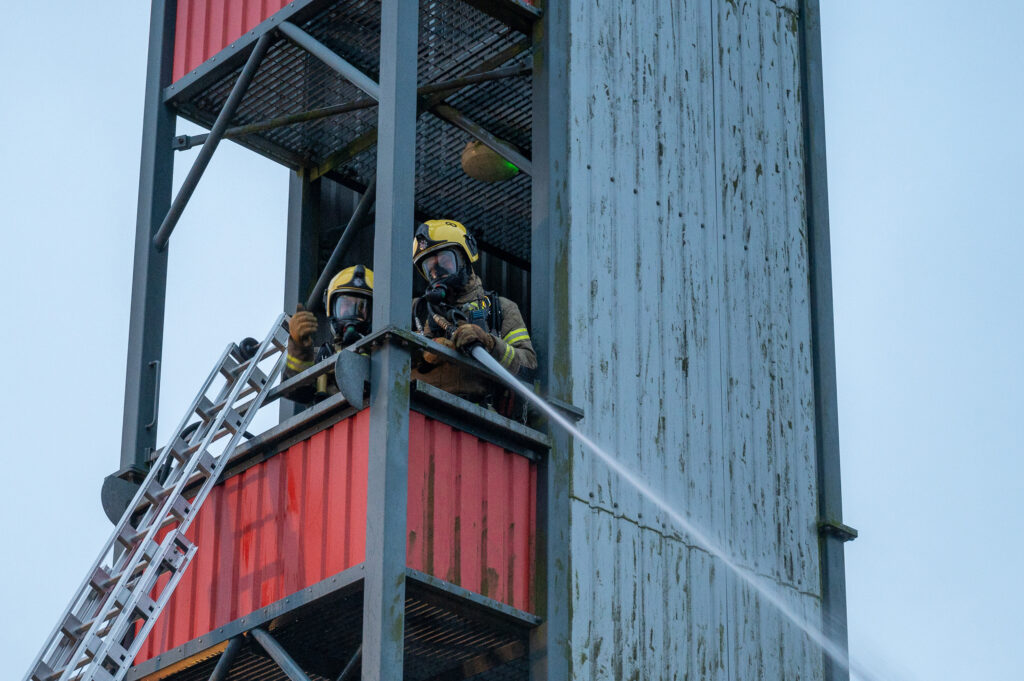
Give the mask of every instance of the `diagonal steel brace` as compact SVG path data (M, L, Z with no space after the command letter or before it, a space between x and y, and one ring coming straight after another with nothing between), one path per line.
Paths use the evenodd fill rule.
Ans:
M290 39L368 95L379 100L379 84L303 30L288 22L283 22L279 28ZM426 107L432 114L469 134L515 165L527 175L532 175L532 162L512 144L494 135L449 105L440 102ZM316 176L322 175L325 171L321 168L317 170Z
M250 84L263 57L269 47L272 37L269 31L262 35L256 44L215 122L159 229L154 238L154 245L158 251L165 251L171 234L202 176Z

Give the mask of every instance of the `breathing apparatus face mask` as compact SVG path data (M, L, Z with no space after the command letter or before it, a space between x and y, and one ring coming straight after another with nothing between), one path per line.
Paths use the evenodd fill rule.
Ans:
M423 257L419 266L429 283L424 298L432 304L449 303L456 298L458 294L468 282L468 268L463 266L461 256L453 249L447 248L435 252Z
M366 297L355 295L338 295L332 301L329 319L335 342L344 345L348 345L358 340L367 334L370 328L370 300Z

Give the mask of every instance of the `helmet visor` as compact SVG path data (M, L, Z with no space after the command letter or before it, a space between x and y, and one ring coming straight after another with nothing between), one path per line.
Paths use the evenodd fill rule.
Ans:
M338 319L357 319L365 321L368 319L369 304L369 300L363 296L342 294L335 297L332 302L331 316Z
M456 274L459 268L459 259L454 250L447 248L425 256L421 261L420 267L429 282L434 282L440 279Z

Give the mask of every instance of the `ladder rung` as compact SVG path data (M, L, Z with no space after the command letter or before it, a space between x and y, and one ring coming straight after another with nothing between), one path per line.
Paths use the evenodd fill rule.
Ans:
M101 565L99 565L94 572L89 581L89 585L92 587L94 591L105 594L109 588L109 583L111 579L111 573Z

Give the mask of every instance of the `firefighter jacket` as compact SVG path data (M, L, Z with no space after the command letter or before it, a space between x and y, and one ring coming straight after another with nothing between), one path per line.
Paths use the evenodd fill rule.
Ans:
M452 307L459 309L469 321L480 326L495 338L494 346L490 353L504 368L522 381L532 381L537 365L537 358L525 322L517 305L509 299L485 292L478 276L474 273L469 283ZM494 403L505 391L504 387L483 377L480 373L441 360L438 365L424 364L413 368L412 377L476 403ZM432 321L426 305L416 298L413 303L414 316L413 325L415 330L429 338L444 336L446 332ZM500 329L490 328L496 315L500 319ZM491 309L492 305L498 305L499 313L495 315Z

